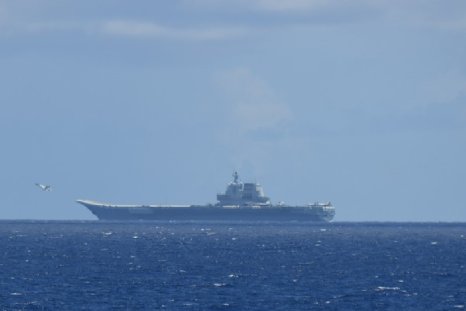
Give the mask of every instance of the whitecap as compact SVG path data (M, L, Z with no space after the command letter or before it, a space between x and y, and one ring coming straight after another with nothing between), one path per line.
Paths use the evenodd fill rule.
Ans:
M223 287L227 285L226 283L214 283L212 284L216 287Z
M20 296L23 294L18 292L14 292L9 294L12 296Z
M23 304L27 306L30 305L34 305L32 306L37 305L41 304L40 303L39 301L31 301L30 302L26 302Z
M383 286L379 286L374 290L379 291L397 291L401 289L398 287L391 287Z
M433 245L437 245L439 243L437 241L433 241L429 244Z

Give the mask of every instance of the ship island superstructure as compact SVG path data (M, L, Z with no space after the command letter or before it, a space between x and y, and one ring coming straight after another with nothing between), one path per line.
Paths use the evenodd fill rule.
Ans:
M304 205L287 205L282 202L278 204L272 204L269 197L265 196L262 186L257 183L244 183L240 181L238 173L234 172L233 181L228 184L225 192L217 195L217 203L202 205L126 205L103 203L87 200L77 200L77 202L85 206L100 220L124 221L147 220L164 220L175 221L180 220L184 221L195 220L218 221L304 221L327 222L333 219L335 213L335 209L330 202L324 203L316 203Z

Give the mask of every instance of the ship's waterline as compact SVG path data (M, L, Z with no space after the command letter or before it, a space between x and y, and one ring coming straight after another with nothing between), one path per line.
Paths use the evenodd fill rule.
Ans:
M229 183L225 192L217 195L218 203L203 205L124 205L103 203L87 200L77 200L77 202L85 206L100 220L118 220L122 221L129 220L197 220L220 221L304 221L326 222L332 220L335 214L335 209L330 202L326 203L317 203L298 206L281 204L272 204L269 198L265 196L262 187L256 183L243 183L239 181L238 175L235 171L233 181Z

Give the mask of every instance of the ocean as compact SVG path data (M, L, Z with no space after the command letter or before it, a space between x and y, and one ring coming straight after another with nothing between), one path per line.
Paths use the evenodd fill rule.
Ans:
M186 223L152 222L132 223L41 221L0 221L0 310L460 310L466 307L466 223L339 223L317 224L283 223Z

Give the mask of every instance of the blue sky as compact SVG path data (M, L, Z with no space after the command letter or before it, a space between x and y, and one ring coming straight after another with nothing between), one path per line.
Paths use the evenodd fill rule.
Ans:
M74 199L90 199L118 203L214 203L216 192L223 191L234 170L238 170L244 181L259 181L273 200L293 204L332 200L336 208L338 221L466 221L465 185L466 173L466 1L387 1L255 0L97 1L0 1L0 88L1 194L0 219L95 219L86 209L75 203ZM53 191L45 193L34 186L35 182L53 184Z

